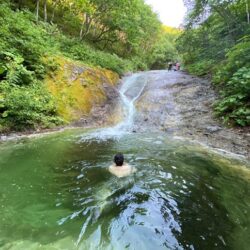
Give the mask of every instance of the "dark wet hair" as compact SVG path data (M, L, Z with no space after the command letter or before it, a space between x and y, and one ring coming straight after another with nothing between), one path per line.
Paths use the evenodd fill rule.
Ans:
M119 153L114 156L114 161L116 165L117 166L122 166L124 161L124 157L123 154Z

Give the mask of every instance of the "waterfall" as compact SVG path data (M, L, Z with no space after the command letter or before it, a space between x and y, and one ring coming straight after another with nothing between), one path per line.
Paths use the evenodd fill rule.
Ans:
M135 107L134 105L136 101L141 95L147 83L147 81L142 72L131 76L125 79L119 91L121 104L122 105L123 115L122 121L116 125L112 127L98 129L93 132L86 135L82 136L82 140L88 140L93 139L106 140L112 138L118 139L122 136L128 133L131 133L133 129L133 124L135 111Z

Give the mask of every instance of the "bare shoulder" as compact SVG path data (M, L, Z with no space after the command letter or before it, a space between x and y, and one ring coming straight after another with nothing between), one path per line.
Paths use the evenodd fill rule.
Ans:
M129 172L131 174L136 172L138 170L136 168L126 163L125 162L124 167L125 171Z
M128 164L126 163L124 163L123 166L119 167L115 166L114 164L109 167L109 172L117 176L118 177L124 177L136 172L136 169Z

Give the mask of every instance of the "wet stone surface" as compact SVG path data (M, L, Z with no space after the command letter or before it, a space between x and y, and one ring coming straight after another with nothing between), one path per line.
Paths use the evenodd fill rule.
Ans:
M212 147L217 148L245 156L250 159L250 132L249 128L239 129L241 128L226 128L218 119L214 117L213 112L212 105L215 101L217 97L209 81L201 78L191 76L183 72L152 71L147 73L148 83L136 105L138 113L135 118L135 128L137 131L154 130L161 130L174 135L179 136L198 141Z

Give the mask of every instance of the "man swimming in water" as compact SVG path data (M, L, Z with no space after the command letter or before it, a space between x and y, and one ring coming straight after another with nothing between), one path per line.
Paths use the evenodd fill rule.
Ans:
M136 170L136 169L125 163L124 162L124 158L123 154L119 153L114 156L114 164L109 167L109 171L116 176L120 178L123 177L127 176L137 171Z

